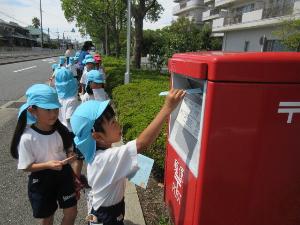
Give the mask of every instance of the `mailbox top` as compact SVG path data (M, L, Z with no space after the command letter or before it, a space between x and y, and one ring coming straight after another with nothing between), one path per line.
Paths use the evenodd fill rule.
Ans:
M249 82L268 83L300 83L300 53L294 52L197 52L193 53L182 53L174 54L168 63L169 71L171 72L198 79L206 79L212 81Z

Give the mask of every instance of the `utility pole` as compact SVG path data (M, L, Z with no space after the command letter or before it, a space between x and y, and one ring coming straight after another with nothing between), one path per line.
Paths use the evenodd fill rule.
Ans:
M64 46L62 46L64 50L65 42L64 31L63 33L63 44L62 45Z
M131 31L131 0L128 0L128 9L127 26L127 55L126 66L126 70L124 80L124 84L128 84L130 81L130 44L131 40L130 42L131 35L130 37Z
M48 41L48 45L51 41L50 36L50 30L48 26L48 39L47 37Z
M42 18L42 11L41 0L40 1L40 18L41 32L41 46L43 49L43 33Z

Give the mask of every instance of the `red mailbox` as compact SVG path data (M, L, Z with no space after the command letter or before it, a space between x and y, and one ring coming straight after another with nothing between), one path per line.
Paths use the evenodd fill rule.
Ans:
M187 94L182 102L170 116L165 171L165 200L170 210L175 225L293 225L300 224L300 53L265 53L238 53L204 52L196 53L175 54L169 61L169 70L171 74L171 87L183 89L200 88L201 94Z

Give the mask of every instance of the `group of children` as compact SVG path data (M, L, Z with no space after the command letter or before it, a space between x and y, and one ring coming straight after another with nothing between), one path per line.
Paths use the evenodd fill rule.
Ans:
M137 154L147 148L157 137L166 118L184 97L185 91L174 89L170 91L161 110L144 131L134 140L120 146L113 145L120 142L122 134L120 125L116 120L114 111L104 90L105 79L103 69L95 66L98 56L86 55L83 63L86 68L81 77L75 76L72 71L72 63L77 63L76 55L69 59L69 65L65 65L64 57L60 57L58 64L52 66L53 74L50 80L54 88L46 84L34 84L26 92L27 101L19 110L18 120L11 144L11 155L18 160L18 169L30 172L28 184L28 195L32 208L34 218L40 218L43 225L53 224L54 214L58 207L63 209L62 225L73 225L77 215L77 201L79 197L78 192L83 186L90 187L89 201L90 205L89 209L90 219L94 224L113 225L122 225L125 213L124 194L126 177L137 170ZM83 160L87 163L87 183L83 185L84 179L81 175ZM78 80L80 80L80 87L82 104L79 104L78 95ZM77 181L81 186L78 190Z

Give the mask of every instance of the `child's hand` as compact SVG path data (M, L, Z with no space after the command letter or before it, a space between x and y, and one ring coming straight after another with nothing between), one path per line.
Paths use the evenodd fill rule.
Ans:
M163 108L165 108L169 114L170 113L176 108L176 107L179 103L184 97L186 92L180 89L171 89L165 100L165 102Z
M57 171L61 170L63 165L61 161L56 160L52 160L47 162L48 168L54 170L59 170Z

